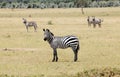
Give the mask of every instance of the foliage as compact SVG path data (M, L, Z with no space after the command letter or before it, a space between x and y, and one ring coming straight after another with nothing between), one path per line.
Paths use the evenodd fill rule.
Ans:
M115 76L119 77L120 75L120 70L115 68L105 68L103 69L94 69L85 71L77 74L77 77L117 77Z
M102 69L96 69L88 70L75 74L77 75L72 75L62 74L58 76L53 76L56 77L119 77L120 75L120 69L112 68L106 68ZM21 76L10 75L12 76L5 74L1 74L0 77L19 77ZM43 74L39 75L35 75L25 76L28 77L45 77L45 75Z
M83 7L113 7L111 6L115 7L120 6L120 0L114 0L116 1L110 0L0 0L0 4L1 2L0 7L3 8L43 8L41 9L46 8L73 8L78 7L76 8Z
M48 25L53 25L52 21L48 21Z

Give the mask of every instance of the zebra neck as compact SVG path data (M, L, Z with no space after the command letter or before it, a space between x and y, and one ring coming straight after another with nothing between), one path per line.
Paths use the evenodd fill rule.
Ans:
M50 44L53 40L53 37L52 37L48 39L48 41Z
M27 26L27 22L24 22L25 26Z
M28 22L24 23L27 25L28 25Z

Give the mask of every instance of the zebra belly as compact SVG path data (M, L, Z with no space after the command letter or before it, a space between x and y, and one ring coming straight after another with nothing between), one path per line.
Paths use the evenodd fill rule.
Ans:
M58 48L65 49L69 47L67 46L58 45Z
M29 27L33 27L33 25L28 25Z
M59 48L64 49L69 47L76 48L78 44L79 41L78 40L75 36L67 36L63 37L55 37L51 43L52 44L50 44L52 48Z
M63 49L68 48L68 46L62 43L62 38L55 38L50 45L51 45L52 48L59 48Z

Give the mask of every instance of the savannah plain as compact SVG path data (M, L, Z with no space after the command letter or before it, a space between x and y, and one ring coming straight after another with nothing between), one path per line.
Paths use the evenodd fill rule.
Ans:
M0 9L0 76L3 77L35 77L79 77L79 73L84 71L87 70L96 69L111 68L115 68L120 69L120 7L116 8L84 8L84 15L82 15L81 10L81 8L61 9ZM72 50L70 48L66 49L58 49L58 55L59 59L58 62L50 62L52 61L53 53L51 48L47 42L44 42L43 37L43 28L47 28L51 30L54 34L56 36L74 35L78 37L80 42L80 48L78 56L78 61L76 62L73 61L74 54ZM98 18L104 19L103 20L101 29L97 26L98 27L94 28L92 27L94 26L88 27L87 20L87 16L95 16ZM26 18L29 21L35 21L38 25L38 29L35 33L33 27L29 28L29 32L26 31L22 18ZM53 24L49 24L50 21Z

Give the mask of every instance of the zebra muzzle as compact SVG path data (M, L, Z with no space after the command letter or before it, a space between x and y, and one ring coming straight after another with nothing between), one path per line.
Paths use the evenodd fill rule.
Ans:
M44 38L44 42L45 41L48 39Z

